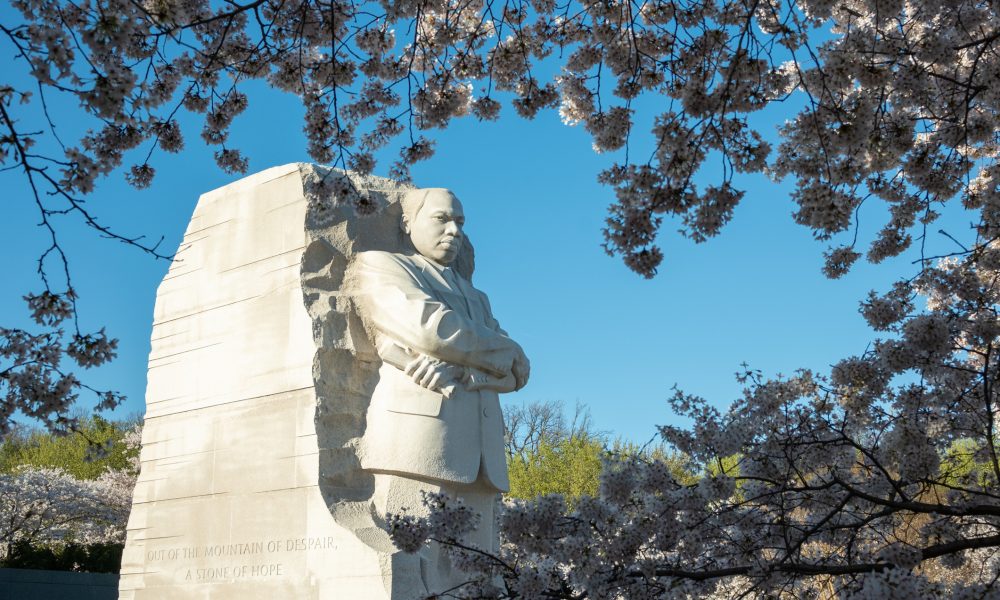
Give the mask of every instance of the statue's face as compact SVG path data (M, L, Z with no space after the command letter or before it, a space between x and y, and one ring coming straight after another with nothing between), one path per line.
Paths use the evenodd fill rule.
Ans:
M414 247L421 255L442 265L448 265L456 258L461 248L464 236L462 230L465 220L461 203L449 190L434 190L429 192L418 212L411 219L404 219L404 230L408 233Z

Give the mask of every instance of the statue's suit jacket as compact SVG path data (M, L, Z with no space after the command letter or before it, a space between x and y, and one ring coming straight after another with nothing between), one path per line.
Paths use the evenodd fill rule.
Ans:
M400 369L383 360L367 414L366 432L361 442L361 465L364 469L424 477L447 482L473 483L482 471L488 482L502 492L509 489L504 446L504 429L497 391L471 390L458 383L449 398L418 385ZM377 349L391 342L414 353L422 353L453 364L474 368L500 378L508 376L518 347L493 319L487 297L461 276L437 266L421 256L372 251L357 254L355 266L361 312L373 329Z

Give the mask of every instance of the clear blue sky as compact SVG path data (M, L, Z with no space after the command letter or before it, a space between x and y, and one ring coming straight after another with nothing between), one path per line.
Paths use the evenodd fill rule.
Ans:
M587 405L598 428L641 443L653 437L656 424L677 423L666 402L674 385L725 406L740 392L733 375L743 361L771 376L804 367L823 370L840 357L863 351L873 336L857 312L858 301L873 287L886 288L894 273L913 274L913 254L879 267L862 265L841 281L827 281L820 273L824 246L791 220L790 182L778 185L759 178L745 180L747 195L721 236L698 246L675 233L678 225L666 222L660 240L667 257L656 280L646 281L603 252L601 229L613 191L596 184L596 174L613 160L593 152L586 131L561 125L556 111L544 111L535 121L524 121L505 108L505 119L486 125L467 118L433 134L437 141L437 156L413 170L416 185L451 187L463 201L468 220L466 229L477 248L476 286L489 294L496 316L532 359L532 380L526 389L506 397L507 402L553 400ZM110 335L120 338L119 358L111 365L84 375L91 386L116 388L130 397L118 415L144 411L145 375L155 291L169 264L95 235L68 219L62 225L71 258L84 329L106 326ZM217 170L195 127L186 128L187 149L179 156L158 154L156 179L150 190L136 191L125 184L119 172L103 182L88 202L93 213L122 233L165 238L164 247L172 251L181 237L199 194L238 179ZM7 209L1 225L5 263L0 325L25 325L27 313L20 295L39 289L34 261L47 244L19 173L0 173ZM255 86L248 111L237 120L231 140L250 156L250 172L289 162L308 161L297 99ZM883 224L882 208L865 208L862 237L868 237ZM944 226L954 235L964 234L968 218L958 214ZM648 121L640 123L636 147L648 146ZM784 119L786 108L777 107L764 118L774 124ZM939 249L954 249L938 234L932 241Z

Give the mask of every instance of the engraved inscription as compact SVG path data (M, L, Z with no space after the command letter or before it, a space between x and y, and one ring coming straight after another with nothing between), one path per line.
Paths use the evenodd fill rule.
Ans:
M250 541L220 544L209 544L151 549L146 552L147 563L153 566L160 562L174 570L176 578L184 582L207 582L280 577L288 574L283 562L289 555L317 550L336 550L336 545L332 536L320 537L304 537ZM195 566L168 564L195 560L200 563Z

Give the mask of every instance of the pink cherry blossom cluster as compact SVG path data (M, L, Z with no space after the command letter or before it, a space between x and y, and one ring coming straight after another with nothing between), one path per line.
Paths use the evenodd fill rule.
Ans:
M33 333L24 329L0 328L0 394L4 395L0 407L0 437L8 433L16 413L42 423L54 432L66 433L72 430L77 420L67 415L83 387L97 395L96 410L109 410L118 405L123 397L113 392L96 390L82 384L73 373L66 372L63 362L68 356L78 367L86 369L103 364L116 356L117 340L108 338L103 329L95 333L82 333L74 326L74 333L65 334L62 325L74 316L76 295L71 290L63 295L46 291L38 295L30 294L25 298L34 321L48 330L40 333Z
M427 518L401 522L397 534L411 549L428 539L449 545L470 580L458 595L469 598L656 598L689 597L999 598L1000 571L1000 394L997 389L1000 366L1000 241L980 236L970 249L956 256L924 261L918 274L862 301L859 311L879 336L864 353L837 361L826 376L805 370L767 381L756 370L743 372L744 394L724 412L703 399L678 391L671 400L672 409L692 425L660 427L662 438L696 465L684 478L666 463L634 456L608 457L597 498L584 497L569 507L559 494L508 503L500 518L503 545L499 553L464 545L461 533L440 527Z
M699 242L720 233L744 195L735 177L741 172L795 178L796 219L824 240L859 226L857 208L868 198L886 203L890 218L866 252L875 263L905 251L938 215L936 207L956 197L985 216L980 228L995 230L998 218L996 117L1000 95L995 6L970 0L844 0L626 2L595 0L487 3L450 0L382 0L368 3L258 0L218 4L203 0L12 0L20 19L0 27L1 38L33 81L31 86L0 85L0 159L23 171L58 251L51 215L72 212L105 235L111 235L79 200L102 176L133 160L124 175L136 188L149 186L157 174L151 159L156 149L177 153L185 147L177 111L203 114L202 140L216 147L215 161L227 172L245 172L249 160L229 142L229 129L248 105L247 83L256 79L300 97L306 110L303 124L310 154L317 160L364 173L377 169L377 155L395 139L404 139L390 174L406 180L410 165L433 156L435 143L421 131L445 127L457 117L498 118L501 94L525 118L557 106L565 123L583 125L599 153L627 149L635 131L648 131L656 144L648 157L627 156L599 176L617 195L605 229L605 248L643 276L653 276L664 257L655 239L665 219L678 216L684 233ZM79 105L89 128L75 141L57 135L58 116L47 109L57 97ZM777 102L786 102L794 113L780 129L776 152L752 117ZM831 249L824 272L840 277L862 253L852 243ZM636 100L648 96L663 99L649 126L636 128ZM714 185L699 187L694 180L706 165L721 165L722 171ZM38 132L24 123L40 104L48 125ZM114 237L158 254L138 238Z
M6 555L13 543L24 541L34 544L57 545L73 542L83 544L124 542L126 525L131 507L132 494L138 472L138 448L141 426L137 426L126 434L123 443L132 450L135 457L127 468L119 470L109 469L95 480L79 479L60 469L22 466L0 476L0 556Z
M126 433L120 442L129 450L130 462L124 469L109 469L93 480L78 479L61 469L21 466L8 473L0 474L0 556L6 555L11 544L21 541L45 545L56 545L72 542L86 544L124 542L127 522L131 507L133 490L139 471L139 449L142 427L137 425Z

